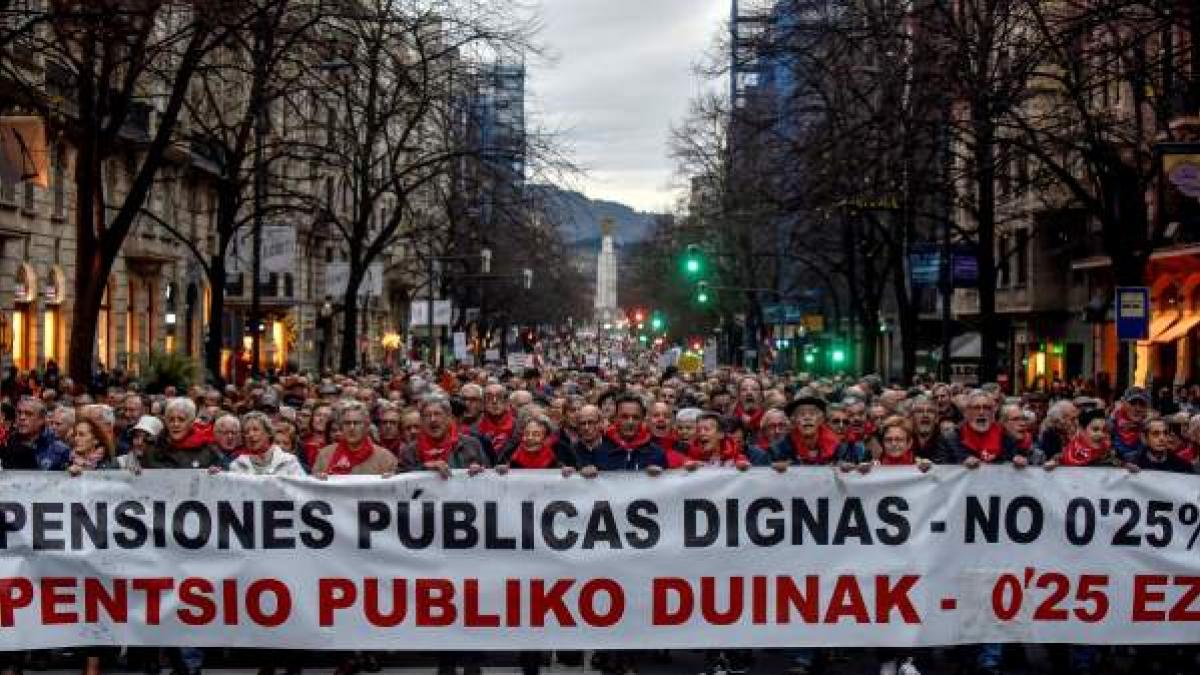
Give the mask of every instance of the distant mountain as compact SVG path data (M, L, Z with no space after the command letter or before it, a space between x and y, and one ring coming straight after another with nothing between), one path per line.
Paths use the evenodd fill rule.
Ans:
M580 242L599 241L601 234L601 223L606 218L612 218L615 224L614 235L618 244L630 244L645 240L650 234L657 214L638 211L624 204L605 200L594 200L576 191L565 190L556 186L541 184L526 187L534 197L545 203L552 219L557 222L565 241L569 244Z

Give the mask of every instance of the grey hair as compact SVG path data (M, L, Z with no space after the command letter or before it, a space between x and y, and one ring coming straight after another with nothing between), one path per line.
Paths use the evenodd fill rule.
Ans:
M56 413L60 411L67 416L70 424L74 424L76 417L76 409L67 405L57 405L52 411L52 413Z
M238 429L240 430L242 425L238 418L234 415L229 413L223 413L217 417L213 424L214 431L219 426L232 422L237 425Z
M362 402L355 400L347 400L337 407L336 416L338 426L342 425L345 415L350 412L359 412L366 418L369 424L370 418L368 407Z
M272 428L270 419L265 413L258 411L251 411L242 416L239 423L243 429L253 423L259 424L266 433L271 434ZM220 417L218 420L228 417L238 421L238 419L230 415Z
M1079 408L1070 400L1063 399L1055 402L1049 406L1041 427L1041 431L1055 429L1060 424L1065 413L1071 408Z
M428 406L435 406L439 407L448 414L452 414L452 406L449 398L442 394L429 394L422 397L420 401L419 410L423 412Z
M691 407L680 410L676 415L676 421L684 423L695 423L703 413L702 409Z
M195 402L188 398L184 397L176 397L167 400L164 410L164 415L169 415L173 411L179 411L184 413L190 420L195 420L197 413L197 408Z
M518 423L517 427L522 435L526 427L531 423L535 423L543 427L543 429L548 437L552 435L557 431L556 427L548 417L539 412L522 416Z

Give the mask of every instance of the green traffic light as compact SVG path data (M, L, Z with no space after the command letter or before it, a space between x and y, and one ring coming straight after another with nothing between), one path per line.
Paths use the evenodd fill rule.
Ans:
M700 268L700 262L696 259L693 258L688 260L686 264L686 268L688 272L694 274L699 272Z
M687 247L684 259L684 269L687 275L692 276L697 276L703 271L703 260L701 256L699 248L694 244Z
M639 335L639 342L644 343L646 343L648 339L646 335L642 334L644 335Z
M815 355L811 353L806 353L804 356L804 361L806 365L813 365L815 362Z
M845 363L846 355L844 349L840 348L835 348L831 354L832 361L837 364Z
M697 301L701 304L705 304L709 302L709 294L705 291L700 291L697 296Z
M658 331L662 329L663 325L663 321L661 317L652 317L651 326L654 331Z

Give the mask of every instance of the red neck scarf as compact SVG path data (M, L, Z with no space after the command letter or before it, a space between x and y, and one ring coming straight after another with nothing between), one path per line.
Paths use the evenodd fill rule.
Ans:
M1107 438L1098 446L1093 446L1087 437L1086 432L1077 433L1062 451L1061 462L1064 466L1088 466L1099 462L1109 454L1109 443Z
M1116 431L1118 437L1123 445L1127 447L1137 446L1140 442L1142 429L1143 424L1135 421L1130 418L1124 405L1119 406L1114 416L1114 422L1113 427Z
M1033 448L1033 436L1031 431L1025 431L1021 438L1017 443L1017 447L1021 450L1027 453Z
M741 420L743 424L747 429L757 432L761 425L761 420L765 413L765 409L761 407L752 413L748 414L745 411L741 403L738 403L734 411L734 415Z
M687 456L688 460L720 465L736 462L743 458L736 444L731 438L724 438L717 452L711 452L694 440L688 447Z
M523 441L510 459L510 464L515 467L525 469L545 469L553 467L557 459L552 445L548 440L536 449L530 450Z
M481 418L478 424L478 429L481 434L487 437L494 447L498 447L504 445L512 434L514 426L514 418L511 410L506 410L504 414L497 420L493 420L490 416L485 413Z
M915 464L915 453L913 445L910 444L909 448L903 453L897 456L888 454L885 450L880 456L879 461L881 465L889 466L910 465Z
M329 463L328 473L332 475L348 475L352 473L353 469L367 461L373 453L373 447L369 438L364 438L357 447L351 447L345 439L339 441Z
M449 456L459 440L459 434L457 425L451 424L441 439L436 441L423 430L419 433L416 443L418 458L422 464L435 461L449 461Z
M631 440L627 441L619 434L617 425L613 425L609 430L607 435L610 440L622 448L624 451L629 452L643 446L653 440L649 429L643 424L639 429L635 437Z
M994 461L1002 453L1003 445L1003 431L1001 425L994 422L985 433L977 432L969 423L965 422L960 426L959 436L962 443L971 453L982 461L989 463Z
M790 434L791 442L795 451L796 459L805 464L830 464L833 460L840 442L832 430L822 424L818 429L815 447L809 447L797 429L793 428Z
M187 436L178 442L171 442L172 448L183 450L197 450L204 446L215 442L212 425L208 425L198 422L194 422L192 427Z
M653 437L653 439L664 451L675 449L678 445L678 437L673 433L669 433L665 435L657 437Z

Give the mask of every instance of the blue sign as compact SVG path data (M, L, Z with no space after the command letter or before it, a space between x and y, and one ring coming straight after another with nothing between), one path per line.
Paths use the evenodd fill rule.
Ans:
M797 305L769 304L763 306L763 313L764 323L770 325L797 324L801 323L803 314L801 306Z
M939 244L932 243L916 243L911 246L908 257L910 278L913 287L936 287L941 283L942 263L942 250ZM954 245L949 252L950 264L950 281L954 287L975 287L978 283L978 260L972 247L963 245Z
M1117 287L1116 292L1116 323L1118 339L1123 341L1144 340L1149 339L1149 329L1151 308L1149 289L1145 287Z

